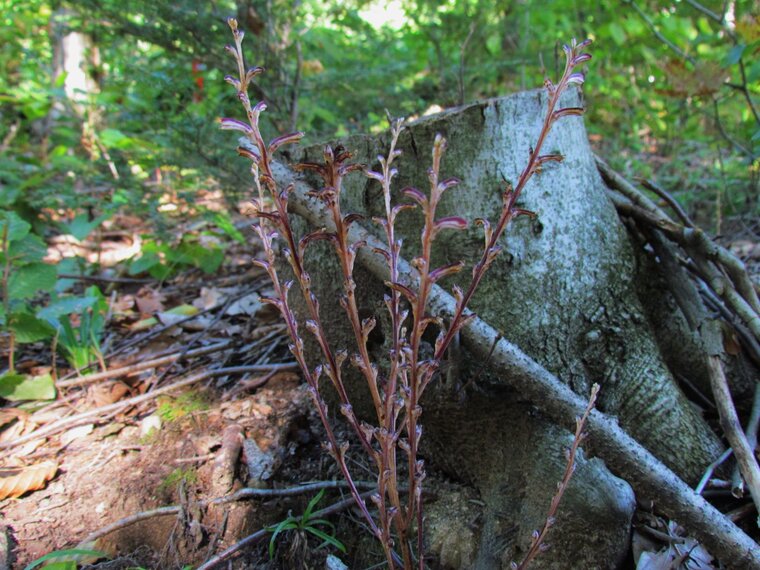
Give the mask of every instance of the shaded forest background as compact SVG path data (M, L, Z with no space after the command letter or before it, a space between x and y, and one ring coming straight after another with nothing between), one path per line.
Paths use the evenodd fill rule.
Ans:
M249 186L245 165L229 157L229 139L219 132L215 118L234 112L236 103L222 81L232 64L222 48L228 41L223 17L236 13L248 34L249 61L270 69L259 83L260 94L269 104L269 132L295 127L306 132L308 142L386 129L385 108L394 116L411 116L541 85L545 74L556 76L562 65L561 43L574 36L594 38L594 69L584 89L588 110L586 123L598 152L623 173L654 178L719 234L722 220L757 207L759 131L756 106L747 102L760 89L759 24L751 2L732 2L722 23L722 2L590 2L562 0L539 6L530 2L332 2L267 0L246 2L143 2L82 1L70 3L3 0L0 58L3 74L0 98L2 154L2 208L42 213L34 218L35 229L44 235L87 210L91 219L123 209L155 221L154 248L173 237L168 230L173 216L159 213L168 190L189 203L200 189L220 188L230 198L244 198ZM86 34L85 70L88 92L65 92L66 74L58 61L61 40L70 30Z

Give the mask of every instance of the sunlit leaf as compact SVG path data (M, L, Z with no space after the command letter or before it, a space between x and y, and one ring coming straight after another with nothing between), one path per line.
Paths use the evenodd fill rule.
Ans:
M24 299L34 297L38 292L51 290L55 285L57 274L55 266L44 263L32 263L17 268L12 272L8 281L8 295L10 299Z
M51 400L56 398L56 391L54 382L50 374L46 374L38 376L30 376L9 372L0 376L0 397L4 398L11 401L30 400Z
M32 343L52 337L55 333L55 329L46 321L38 318L33 315L26 312L18 312L10 314L10 328L14 333L16 341L21 344L28 343Z

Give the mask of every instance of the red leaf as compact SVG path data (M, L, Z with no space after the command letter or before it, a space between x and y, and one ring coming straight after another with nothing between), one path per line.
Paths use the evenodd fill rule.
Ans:
M412 199L424 208L427 204L427 198L424 193L417 189L412 187L408 187L401 192L408 197Z
M247 134L253 133L253 130L250 125L242 121L232 118L221 118L220 121L220 128L223 130L236 130L241 131Z
M399 292L406 297L408 301L414 305L417 301L417 297L416 293L406 286L402 284L398 283L392 283L386 281L386 285L392 289Z
M430 272L429 276L431 280L435 283L441 279L448 276L458 273L464 266L464 262L460 261L458 262L439 267Z
M277 149L284 145L289 144L294 144L299 142L303 138L304 134L303 132L296 132L279 136L274 139L270 142L269 149L270 153L274 153Z
M445 217L435 221L434 228L436 233L444 229L451 229L462 230L467 228L467 222L464 218L456 216L450 217Z

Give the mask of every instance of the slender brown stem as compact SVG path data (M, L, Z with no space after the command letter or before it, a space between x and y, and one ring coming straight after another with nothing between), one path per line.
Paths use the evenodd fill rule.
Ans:
M388 247L383 251L389 269L391 294L386 298L392 329L390 361L385 379L369 353L368 337L376 322L360 317L353 276L354 261L365 242L357 243L348 238L353 216L343 216L340 203L343 177L357 166L343 163L351 156L341 148L325 148L325 165L303 164L298 168L318 171L326 186L309 194L322 202L328 214L330 230L317 230L298 240L288 218L288 199L294 185L281 192L273 175L271 155L280 145L300 140L302 133L281 136L266 144L261 135L258 122L263 103L252 106L247 94L250 82L262 69L246 70L242 53L242 35L234 20L230 20L236 46L227 48L237 59L239 78L225 78L235 87L248 119L248 124L232 119L222 119L222 128L243 131L246 143L237 151L250 159L259 197L256 207L260 222L256 227L267 258L259 263L272 279L275 296L269 300L282 314L292 342L290 348L302 372L327 435L327 450L337 462L355 500L372 531L381 543L390 569L402 564L406 570L414 567L413 545L415 524L418 568L424 568L422 522L422 483L425 477L424 462L418 458L422 393L438 370L450 341L470 318L464 316L467 305L499 249L496 245L512 217L525 213L515 205L529 178L547 162L561 160L561 155L540 155L540 150L553 123L565 115L581 115L582 108L556 109L560 97L569 85L583 83L583 75L572 70L591 57L580 51L588 42L566 46L567 64L559 84L545 83L550 95L548 115L516 188L505 193L502 213L493 232L488 229L485 250L466 293L461 294L450 327L436 342L434 358L422 359L423 334L434 320L426 314L430 296L438 279L461 270L463 263L431 268L433 241L441 229L464 229L467 221L456 217L436 219L436 209L445 190L457 183L456 179L440 180L441 164L446 142L440 135L435 138L429 175L430 195L411 189L403 191L420 205L424 218L420 255L413 260L416 292L399 282L400 243L395 234L396 215L410 205L392 206L390 186L395 171L392 167L401 126L399 121L391 123L391 143L388 157L380 159L384 172L366 174L382 183L386 215L383 221ZM337 251L344 288L343 305L357 346L353 361L365 378L376 411L376 426L358 423L342 379L341 368L349 353L333 351L320 316L319 305L303 260L309 242L319 239L329 240ZM329 421L326 403L319 390L320 374L327 374L341 402L340 409L369 457L374 460L378 471L378 492L371 497L379 512L377 525L352 480L345 458L347 444L339 444ZM308 316L303 325L314 335L324 362L312 371L306 360L304 343L299 334L299 322L287 299L291 283L282 283L278 274L273 241L277 236L284 241L283 251L303 296ZM398 483L397 448L405 452L408 465L408 500L402 505ZM408 334L403 329L407 314L401 307L404 296L409 303L412 318ZM399 561L393 549L392 525L404 560Z
M599 385L594 383L588 403L583 415L576 420L576 429L573 441L568 453L565 471L559 484L557 492L552 499L546 520L540 532L536 535L526 556L522 563L518 566L518 570L524 570L542 549L546 537L555 522L560 502L569 484L575 469L575 459L581 443L585 438L584 428L587 420L595 404L599 389Z
M505 229L514 216L521 213L515 205L527 183L540 165L541 151L546 138L558 116L554 113L560 98L569 85L575 65L575 45L572 53L568 53L564 72L557 86L551 87L547 113L537 140L529 156L528 163L521 173L517 183L513 190L507 190L505 202L501 215L481 257L473 271L473 278L458 307L443 341L436 352L435 359L439 360L443 358L448 347L459 328L466 308L490 265L495 248Z
M320 419L325 428L328 440L327 450L335 459L348 485L352 496L374 534L382 541L382 535L354 483L344 457L348 445L339 444L329 421L326 405L319 392L319 373L311 370L306 361L303 342L299 335L298 324L287 298L290 285L281 281L278 276L272 235L268 229L267 220L271 221L285 241L288 248L286 255L299 284L309 312L314 332L327 363L327 372L343 404L344 414L368 453L373 457L373 450L352 412L341 379L340 366L328 344L319 314L318 306L309 286L310 280L304 268L293 232L288 220L287 207L287 192L280 193L271 173L271 151L275 146L275 141L266 146L259 129L258 116L265 107L262 103L252 107L247 94L250 80L262 71L260 67L246 71L242 48L243 33L238 30L236 20L228 19L235 42L235 47L228 50L236 57L239 79L227 78L236 88L238 96L245 110L249 124L227 120L222 121L223 127L244 131L255 152L248 149L243 151L253 160L252 168L259 195L259 202L257 206L261 220L256 228L265 250L267 262L259 262L271 278L275 291L275 298L270 300L281 312L292 342L290 348L305 378ZM274 211L264 209L264 188L268 192L274 205ZM277 143L297 142L303 134L296 133ZM386 550L387 559L392 560L389 544Z

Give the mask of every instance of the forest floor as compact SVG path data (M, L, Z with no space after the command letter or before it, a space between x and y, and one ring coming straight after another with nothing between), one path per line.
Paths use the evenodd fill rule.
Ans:
M259 298L271 293L263 272L249 263L256 247L250 243L229 243L222 268L212 276L190 269L167 281L132 279L109 272L95 280L111 299L104 350L108 367L96 376L67 372L66 361L54 356L48 344L26 345L18 360L18 369L37 372L54 369L60 391L56 400L36 409L0 408L1 481L18 484L26 491L19 497L0 500L0 568L20 568L49 553L69 548L94 549L108 553L108 562L99 561L97 568L193 568L252 534L256 537L229 557L237 568L324 568L327 554L335 554L352 568L364 567L352 553L362 550L362 559L383 560L379 547L372 542L349 506L333 527L318 527L348 547L347 555L302 528L279 534L270 554L271 527L301 512L326 489L315 510L343 502L346 496L333 461L321 450L322 430L291 357L279 315ZM659 541L646 532L635 532L630 567L645 551L653 555L673 548L666 538L677 529L642 514L641 527L659 528ZM756 269L760 262L759 227L737 226L730 239L731 247ZM433 473L431 489L443 491L447 484ZM97 247L113 249L130 245L106 240ZM374 476L364 465L353 465L369 482ZM706 551L701 564L689 568L712 568ZM95 558L80 555L75 564L95 563ZM123 231L136 221L123 219L118 230ZM340 563L330 558L327 567L340 568ZM238 493L224 503L216 500ZM692 561L699 552L694 542Z

